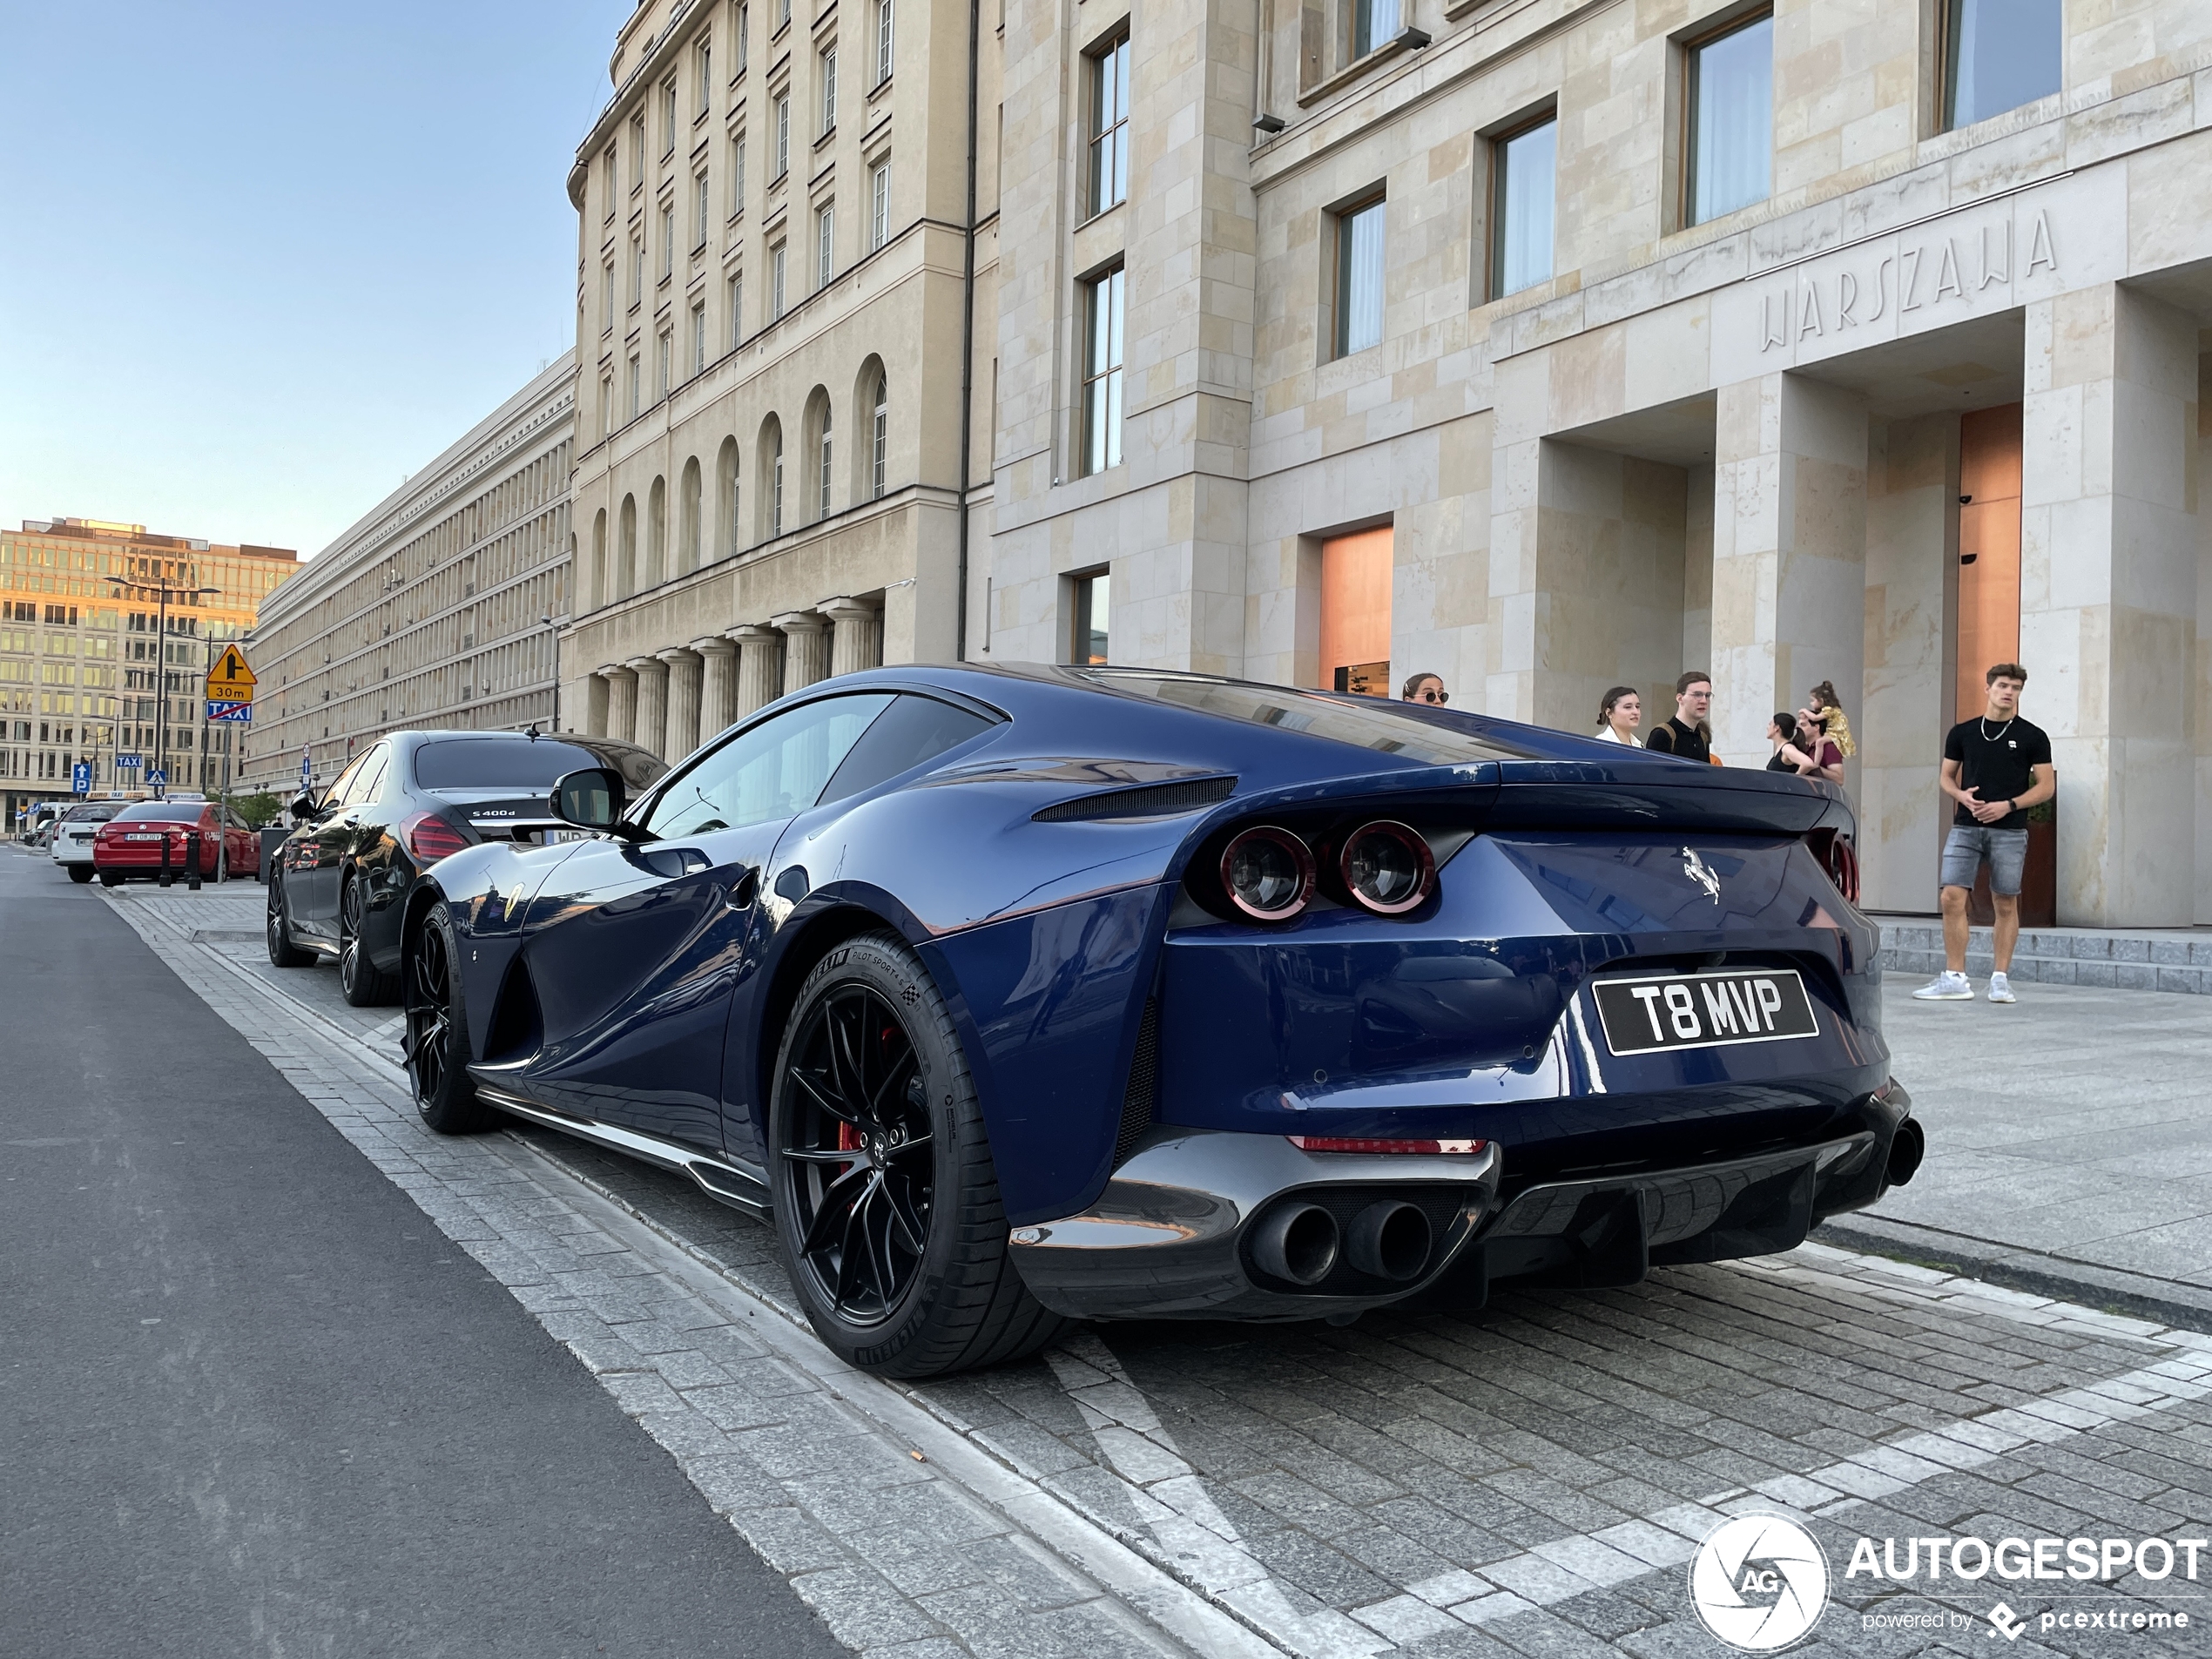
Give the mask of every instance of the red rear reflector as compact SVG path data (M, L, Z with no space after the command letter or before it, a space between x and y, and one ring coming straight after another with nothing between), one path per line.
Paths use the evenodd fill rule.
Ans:
M471 845L465 833L435 814L424 813L409 819L405 829L406 844L420 866L427 867Z
M1291 1135L1285 1137L1294 1145L1309 1152L1366 1154L1467 1155L1482 1152L1488 1143L1479 1139L1411 1139L1322 1136Z

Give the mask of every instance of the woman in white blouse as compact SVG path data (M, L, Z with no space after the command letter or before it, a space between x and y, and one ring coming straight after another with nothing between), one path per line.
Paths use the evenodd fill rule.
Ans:
M1630 746L1642 746L1635 732L1641 718L1640 696L1634 687L1615 685L1605 694L1598 716L1596 738Z

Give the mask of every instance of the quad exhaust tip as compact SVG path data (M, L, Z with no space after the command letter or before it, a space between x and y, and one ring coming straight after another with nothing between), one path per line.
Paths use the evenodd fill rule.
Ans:
M1302 1285L1318 1285L1335 1266L1341 1244L1336 1221L1325 1209L1312 1204L1287 1204L1278 1207L1259 1222L1252 1235L1252 1259L1267 1275Z
M1384 1199L1366 1206L1353 1219L1349 1231L1348 1258L1356 1270L1371 1277L1401 1283L1418 1278L1427 1262L1432 1243L1430 1224L1425 1213L1413 1204Z

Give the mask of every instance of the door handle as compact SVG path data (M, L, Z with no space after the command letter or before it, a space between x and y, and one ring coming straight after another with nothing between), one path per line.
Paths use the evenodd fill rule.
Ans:
M740 911L751 908L757 900L759 886L758 870L746 868L732 888L726 900L727 908L732 911Z

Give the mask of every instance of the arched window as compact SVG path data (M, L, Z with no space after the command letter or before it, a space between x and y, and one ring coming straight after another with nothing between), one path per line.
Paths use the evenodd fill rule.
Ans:
M607 514L604 508L597 511L593 523L591 544L591 563L587 575L588 587L584 609L594 609L609 602L611 597L609 588L607 562Z
M687 458L683 473L680 494L681 519L678 574L696 570L700 563L702 494L701 473L697 457Z
M877 500L885 493L888 435L887 378L880 373L876 378L871 426L869 466L869 498ZM887 0L884 10L888 12Z
M779 420L772 414L763 423L758 445L758 472L760 488L756 512L759 521L758 540L770 540L783 534L783 448Z
M640 571L640 588L657 586L667 576L667 492L664 477L655 477L649 496L648 542L645 558Z
M831 511L833 451L831 409L826 401L819 412L819 500L817 517L826 518Z
M718 453L717 492L720 552L725 556L736 554L740 545L739 516L738 447L733 435L724 439Z
M615 598L627 597L636 590L637 509L634 496L625 495L620 509Z

